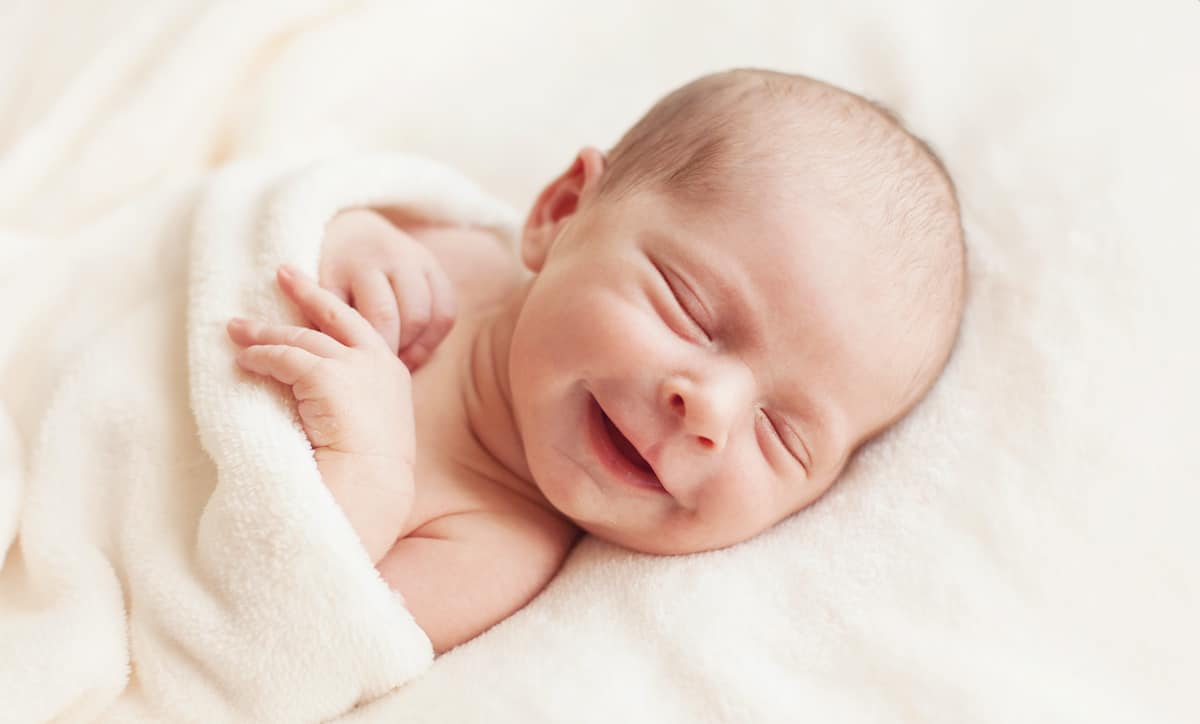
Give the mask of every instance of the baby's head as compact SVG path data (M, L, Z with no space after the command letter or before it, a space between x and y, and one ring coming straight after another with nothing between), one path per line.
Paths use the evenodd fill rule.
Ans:
M531 474L548 501L586 530L623 546L652 553L682 553L722 547L751 537L818 499L835 481L857 448L907 414L938 378L956 338L963 307L965 254L955 188L938 159L888 112L856 95L809 78L755 70L739 70L700 78L663 98L607 153L584 148L566 172L547 186L531 209L522 240L522 259L534 272L513 333L508 367L514 411Z

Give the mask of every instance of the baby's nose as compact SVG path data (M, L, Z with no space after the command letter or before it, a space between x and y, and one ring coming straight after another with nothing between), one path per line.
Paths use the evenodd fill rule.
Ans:
M694 380L681 375L671 376L664 382L662 393L666 405L674 417L679 420L683 430L701 451L716 452L724 448L739 413L748 403L752 380L748 380L736 370L728 370L723 374L716 374Z
M688 404L683 395L677 391L670 395L669 404L678 417L683 420L685 429L689 434L694 435L699 445L703 449L710 450L716 446L716 442L710 435L711 431L694 423L697 415L694 411L689 419Z

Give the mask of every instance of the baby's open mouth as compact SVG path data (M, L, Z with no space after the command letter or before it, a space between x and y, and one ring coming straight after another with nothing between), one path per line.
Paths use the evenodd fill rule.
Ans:
M655 475L653 468L639 453L632 443L625 437L608 416L601 407L600 412L605 429L617 450L636 467L650 474Z

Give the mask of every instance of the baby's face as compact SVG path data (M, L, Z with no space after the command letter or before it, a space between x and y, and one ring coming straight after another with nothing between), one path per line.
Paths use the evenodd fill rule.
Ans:
M914 353L887 333L892 323L871 308L872 291L882 280L864 278L852 238L854 226L824 212L820 201L775 203L761 187L711 208L689 208L658 191L637 191L617 201L586 194L556 233L522 308L512 341L510 371L514 409L530 470L541 491L556 508L590 533L632 549L663 554L711 550L750 538L812 502L829 488L858 442L893 418L915 367Z

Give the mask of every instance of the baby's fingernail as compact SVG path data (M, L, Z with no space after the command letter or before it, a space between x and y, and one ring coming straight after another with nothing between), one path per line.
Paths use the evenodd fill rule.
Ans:
M288 279L296 277L296 272L295 268L286 264L279 267L279 274Z

